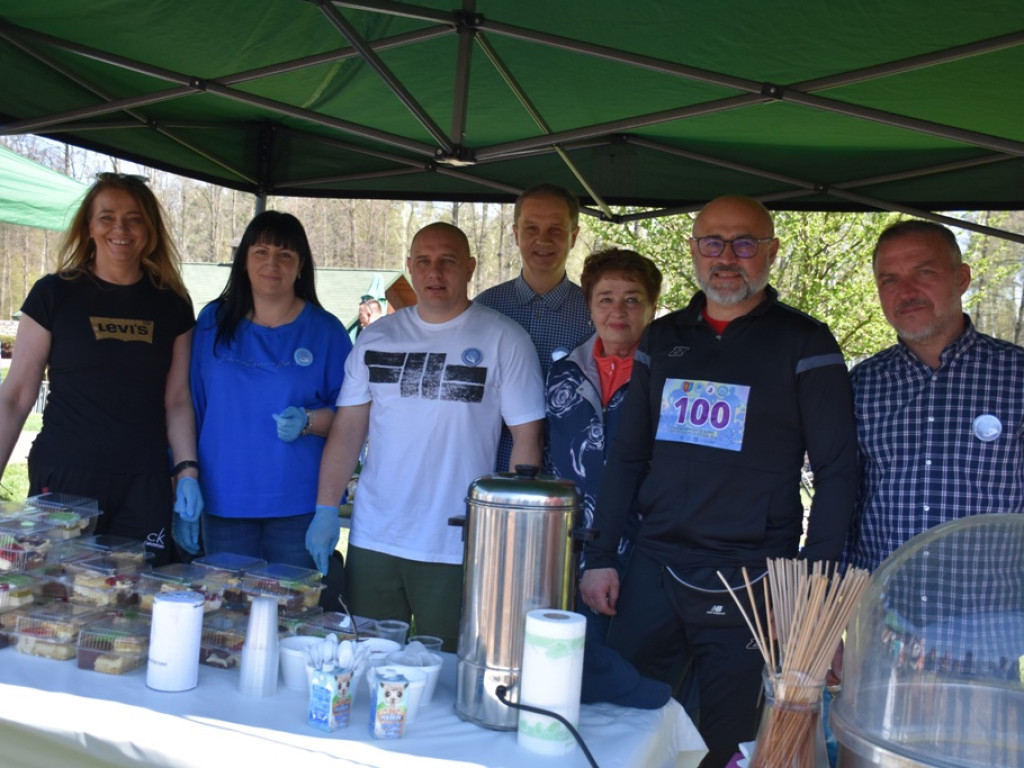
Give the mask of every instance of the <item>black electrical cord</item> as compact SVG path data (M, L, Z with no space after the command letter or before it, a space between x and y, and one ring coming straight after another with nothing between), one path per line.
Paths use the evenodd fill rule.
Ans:
M554 718L566 727L573 736L583 751L590 765L594 768L599 768L582 737L572 724L558 713L524 704L512 702L506 698L508 687L500 684L495 690L497 698L506 705L513 708Z

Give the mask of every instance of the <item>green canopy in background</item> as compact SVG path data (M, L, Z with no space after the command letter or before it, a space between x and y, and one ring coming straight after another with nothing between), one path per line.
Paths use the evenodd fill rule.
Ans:
M49 229L61 230L67 226L87 188L85 185L0 146L0 222Z
M691 210L722 193L748 193L776 209L944 211L1024 209L1024 3L1019 0L858 0L854 2L734 0L588 0L582 3L553 0L259 0L251 3L198 0L48 0L44 2L0 2L0 133L33 133L253 194L505 202L540 180L564 184L579 195L593 215L612 217L612 204L650 207L638 217Z
M382 274L377 271L374 275L366 291L366 295L371 296L379 302L383 311L387 312L387 300L385 295L386 289Z

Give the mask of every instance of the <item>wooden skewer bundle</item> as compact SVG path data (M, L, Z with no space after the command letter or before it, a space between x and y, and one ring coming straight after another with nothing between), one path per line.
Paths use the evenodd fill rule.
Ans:
M813 768L816 731L820 726L820 699L828 667L855 606L870 577L867 570L851 568L842 576L835 565L817 562L809 566L806 561L781 558L767 561L768 575L765 586L765 604L774 632L765 633L760 620L751 583L744 568L745 587L754 618L752 623L737 594L719 574L744 617L764 658L767 670L771 670L768 713L762 727L751 763L752 768Z

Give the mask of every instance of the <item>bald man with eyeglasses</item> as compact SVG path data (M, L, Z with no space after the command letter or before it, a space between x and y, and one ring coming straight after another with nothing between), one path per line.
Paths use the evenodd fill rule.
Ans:
M607 642L648 676L672 682L673 675L685 669L685 703L710 751L701 766L725 766L742 742L754 739L759 721L763 661L748 628L717 574L744 593L743 567L754 582L754 595L761 595L766 558L803 556L810 560L839 560L855 503L858 484L855 428L850 382L842 353L826 325L780 302L767 280L779 247L770 213L754 199L726 195L707 204L695 220L689 248L700 290L685 308L652 322L639 345L621 423L606 465L593 523L599 538L587 544L581 596L594 611L613 616ZM634 499L644 517L621 584L615 566L615 549ZM802 551L804 515L799 483L806 454L815 473L815 494Z

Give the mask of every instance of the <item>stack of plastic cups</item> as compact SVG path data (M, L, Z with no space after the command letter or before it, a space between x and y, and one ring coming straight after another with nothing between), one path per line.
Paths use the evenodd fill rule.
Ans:
M259 596L253 599L241 660L239 690L244 695L255 697L266 697L276 694L278 685L279 663L279 642L277 608L277 602L273 597Z

